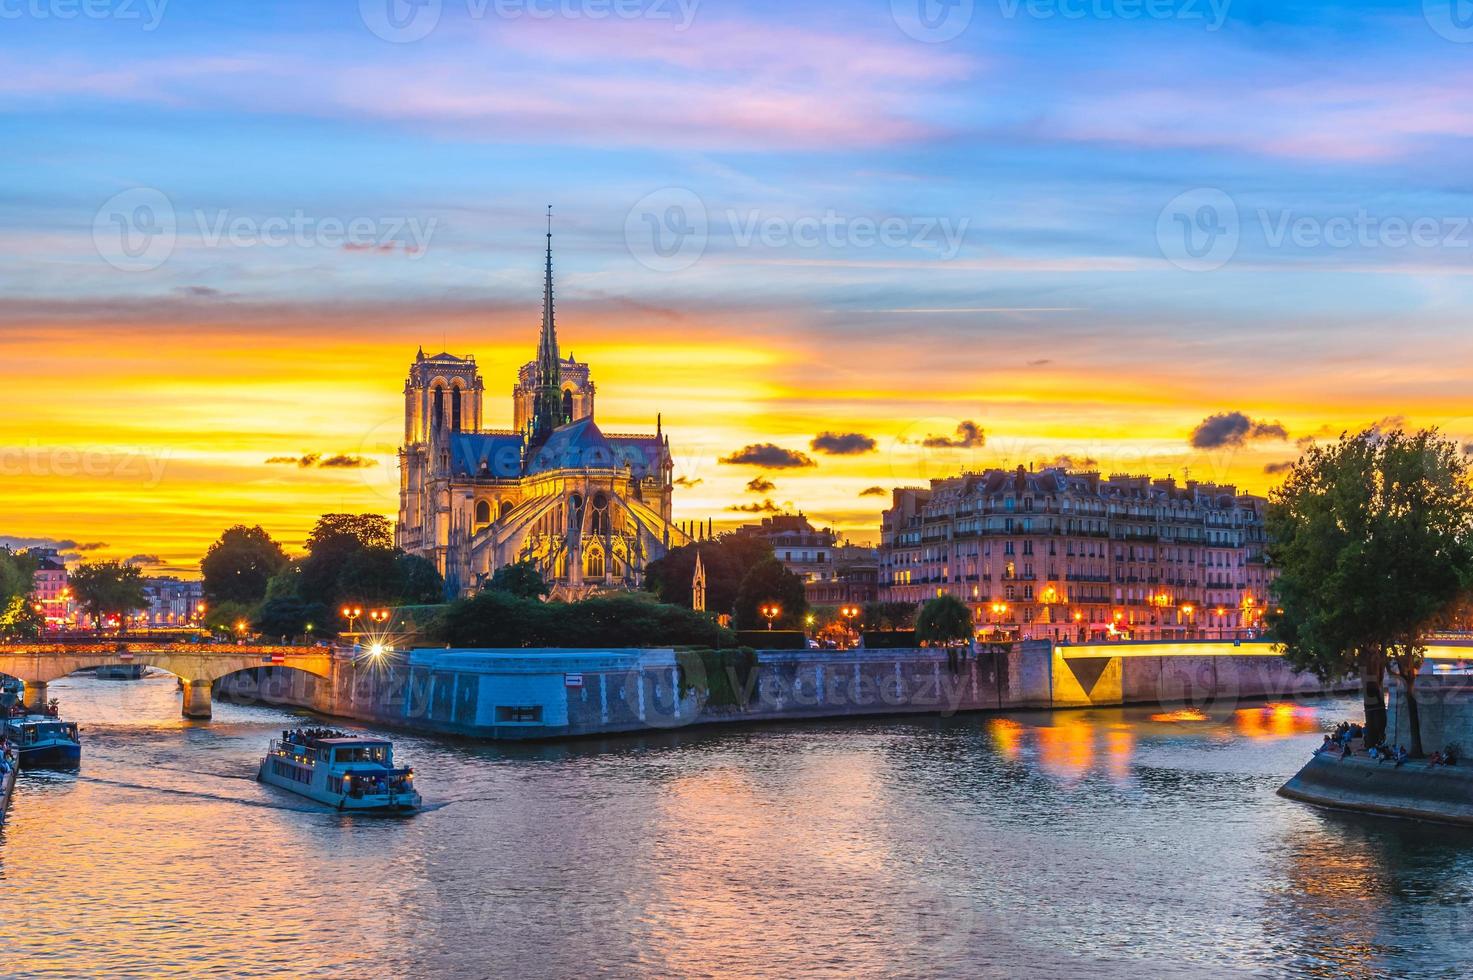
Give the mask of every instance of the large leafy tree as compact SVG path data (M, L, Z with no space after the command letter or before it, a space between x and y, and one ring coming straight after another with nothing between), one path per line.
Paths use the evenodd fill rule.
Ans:
M774 603L780 607L782 614L773 621L772 626L788 629L802 629L807 605L803 580L789 570L776 558L769 557L753 565L743 579L734 606L736 628L745 630L766 628L769 622L760 612L762 606Z
M1429 634L1455 610L1473 580L1473 493L1468 464L1459 446L1430 429L1413 434L1371 430L1307 451L1272 497L1268 516L1269 556L1278 573L1275 585L1276 608L1269 620L1290 661L1323 677L1359 675L1369 744L1383 740L1387 721L1383 687L1388 672L1403 684L1414 755L1422 753L1416 685Z
M28 554L17 554L6 548L0 548L0 634L30 636L38 632L43 619L33 608L30 597L34 589L34 574L37 568L37 561Z
M102 561L80 564L69 574L69 584L78 603L98 623L113 615L123 617L130 611L143 608L147 605L142 573L137 567L116 561Z
M656 594L663 603L688 607L692 605L692 584L696 555L700 555L707 579L707 609L721 613L732 613L743 580L755 565L774 556L770 543L754 535L728 533L713 539L679 547L647 565L643 588Z
M385 605L434 603L443 600L444 583L434 565L421 557L409 555L393 546L392 528L387 519L379 515L328 514L319 520L307 540L308 555L293 565L296 597L307 603L338 610L344 603Z
M228 529L211 545L201 563L204 593L212 603L229 602L251 604L260 602L266 595L269 582L287 566L289 559L279 544L260 526L250 527L238 525Z
M962 601L948 594L928 600L920 609L915 621L917 639L930 645L950 647L959 645L971 640L974 634L973 618L971 611Z
M507 593L518 598L527 599L538 599L546 596L551 592L550 587L532 561L522 561L501 566L495 572L487 585L488 589Z

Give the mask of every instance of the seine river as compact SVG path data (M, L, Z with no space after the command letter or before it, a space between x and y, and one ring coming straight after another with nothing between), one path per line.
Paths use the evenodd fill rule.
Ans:
M407 819L341 818L252 780L267 739L296 719L274 709L217 704L213 723L182 722L171 676L128 683L72 678L51 687L85 732L80 774L25 773L0 842L0 976L458 976L1167 976L1172 975L1473 976L1473 834L1312 810L1274 795L1350 701L1253 707L1209 720L1118 710L760 728L532 747L474 745L396 735L398 750L438 809Z

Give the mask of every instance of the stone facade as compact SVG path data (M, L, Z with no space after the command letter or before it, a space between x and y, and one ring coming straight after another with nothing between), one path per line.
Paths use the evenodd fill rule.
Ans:
M399 547L432 561L444 577L451 596L476 592L499 567L524 560L534 561L559 598L580 598L598 590L637 588L647 564L690 538L671 522L672 466L669 442L657 420L653 435L606 435L594 420L595 386L588 366L558 352L552 300L551 237L549 233L542 331L536 359L521 368L512 394L514 430L484 428L484 383L474 356L417 354L405 385L405 441L400 453L401 485L396 537Z
M1037 472L996 470L932 481L928 488L897 488L881 522L880 599L919 602L948 593L970 604L980 630L998 630L1029 639L1066 640L1248 636L1261 629L1270 586L1270 571L1264 560L1266 501L1228 486L1134 476L1103 476L1051 468Z

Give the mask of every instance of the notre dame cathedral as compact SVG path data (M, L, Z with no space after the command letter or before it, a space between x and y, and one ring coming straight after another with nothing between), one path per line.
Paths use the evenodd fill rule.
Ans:
M549 227L541 333L536 359L521 367L513 394L514 430L483 428L483 381L474 357L417 353L405 387L405 443L400 451L401 487L396 543L404 550L432 560L444 576L449 596L477 591L500 566L532 560L553 587L553 598L578 599L598 590L637 588L647 563L690 538L671 523L672 457L658 420L653 435L612 435L603 433L594 420L596 390L587 365L560 356L554 318L551 234Z

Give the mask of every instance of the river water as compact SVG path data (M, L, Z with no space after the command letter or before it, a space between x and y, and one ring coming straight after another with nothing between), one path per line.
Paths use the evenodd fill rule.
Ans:
M252 779L268 738L298 719L277 709L219 704L210 724L182 721L173 678L159 674L134 683L70 677L50 689L84 729L84 761L79 774L24 773L0 841L0 976L376 977L391 976L1173 976L1178 975L1473 976L1473 833L1324 812L1278 798L1274 791L1353 703L1341 699L1245 708L1209 718L1126 709L718 730L544 746L479 745L395 734L396 750L436 809L408 819L345 818Z

